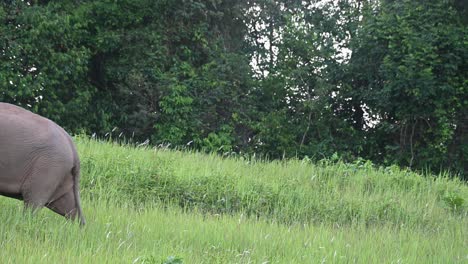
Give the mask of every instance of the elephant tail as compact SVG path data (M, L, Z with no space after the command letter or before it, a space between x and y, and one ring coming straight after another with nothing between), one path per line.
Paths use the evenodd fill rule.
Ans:
M80 167L79 162L78 161L78 163L73 167L72 172L74 184L73 185L73 190L75 198L75 205L81 226L84 226L86 221L85 220L82 210L81 206L79 190Z

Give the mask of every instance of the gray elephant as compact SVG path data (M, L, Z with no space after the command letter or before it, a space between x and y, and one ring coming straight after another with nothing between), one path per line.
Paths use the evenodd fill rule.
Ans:
M0 195L23 200L26 207L35 211L45 206L57 213L69 219L79 218L80 224L84 226L85 222L80 203L79 188L80 163L76 148L70 136L59 126L50 120L19 107L5 103L0 103Z

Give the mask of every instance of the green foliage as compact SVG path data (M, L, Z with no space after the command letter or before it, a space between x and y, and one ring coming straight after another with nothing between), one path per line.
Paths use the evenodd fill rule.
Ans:
M164 264L181 264L183 263L181 258L173 257L175 256L169 256L171 257L167 257L169 258L162 263Z
M2 11L0 19L1 34L0 39L2 52L0 56L0 101L11 102L23 106L47 116L60 123L70 130L77 130L85 127L92 121L92 116L88 116L86 109L90 103L94 88L87 82L88 62L90 55L89 49L80 45L80 41L86 33L79 18L73 15L59 12L62 8L59 4L45 7L39 6L30 6L22 1L13 1L12 5L5 3L1 4Z
M286 157L308 157L313 160L327 159L336 153L345 161L353 161L360 157L382 165L398 164L403 167L434 171L449 170L462 176L468 168L468 156L467 45L466 8L460 0L414 1L326 1L320 4L315 1L145 0L111 0L53 1L3 1L0 5L0 101L17 104L50 118L74 133L83 132L105 136L112 132L135 142L148 142L152 145L167 145L223 153L248 153L278 159Z
M444 202L454 211L460 210L460 208L463 208L463 205L465 201L465 199L455 192L452 192L445 194L443 197Z
M209 133L208 135L203 141L202 145L204 150L208 152L228 152L232 150L233 148L233 140L232 135L233 131L231 127L227 125L223 125L225 126L222 126L220 131L216 133L214 132Z
M184 143L183 141L187 138L186 131L189 126L188 122L190 114L193 110L192 107L193 99L187 95L187 87L183 85L175 85L169 95L162 97L160 103L159 103L163 117L159 121L155 126L156 132L154 136L155 142L164 141L179 145Z
M182 264L183 262L181 258L176 258L178 257L171 256L161 262L157 260L157 259L155 256L151 255L151 256L138 259L139 262L137 263L148 264L155 264L159 263L166 264Z
M467 143L461 142L465 120L459 116L465 114L467 89L466 78L466 59L467 55L466 28L462 24L456 10L452 7L450 1L397 1L384 1L381 5L373 9L369 8L364 11L365 20L357 31L358 37L352 40L353 54L350 64L351 89L345 95L360 104L365 103L368 111L374 116L377 124L368 130L370 137L376 137L374 146L366 146L375 150L368 153L372 159L413 167L426 168L445 167L460 171L464 169L462 160L467 158L462 146Z

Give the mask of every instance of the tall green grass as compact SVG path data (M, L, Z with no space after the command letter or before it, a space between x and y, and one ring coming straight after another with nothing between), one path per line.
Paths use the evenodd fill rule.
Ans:
M460 223L451 223L436 230L424 231L407 227L397 228L387 225L372 227L357 225L352 228L330 224L310 225L285 225L250 219L240 214L230 215L208 215L197 212L188 213L172 207L164 209L153 207L136 210L130 206L109 204L102 201L98 202L85 201L88 224L83 230L44 210L37 216L33 218L22 216L17 204L1 198L0 257L1 263L162 263L170 257L181 258L184 263L467 263L466 228Z
M77 143L82 162L82 202L88 225L83 230L46 209L32 217L22 213L20 201L0 197L0 263L176 263L179 258L185 263L468 263L467 205L468 189L465 183L445 177L424 176L394 168L373 168L369 163L343 164L313 164L306 160L296 160L268 162L240 157L222 158L216 155L128 146L96 141L79 137Z
M408 171L403 171L395 167L375 169L369 163L345 164L341 163L316 165L306 160L294 160L266 162L259 160L240 157L222 158L214 154L192 153L162 149L137 148L93 141L83 138L78 141L79 150L82 156L83 188L84 195L94 199L108 199L117 204L121 202L130 202L137 206L145 207L149 204L175 204L183 208L196 208L202 211L215 214L240 212L250 217L256 217L287 224L296 223L331 223L341 225L364 224L369 226L383 224L402 225L429 228L436 228L447 221L465 219L467 215L468 187L458 180L445 177L424 176Z

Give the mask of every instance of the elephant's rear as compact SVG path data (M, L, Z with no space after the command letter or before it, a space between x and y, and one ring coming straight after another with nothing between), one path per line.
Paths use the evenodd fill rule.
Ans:
M68 192L73 193L74 198L70 196L62 199L73 199L71 210L75 211L82 226L85 222L81 207L79 191L80 169L80 164L76 147L68 133L62 128L52 121L21 108L10 104L0 103L0 195L23 199L25 203L38 207L53 203ZM61 212L60 208L56 208L60 214L65 215L70 212Z
M73 166L71 172L73 179L73 191L75 199L75 205L78 217L81 225L85 225L85 220L81 205L80 190L80 183L79 185L80 179L80 161L78 153L75 145L72 139L67 132L60 127L59 128L65 137L66 137L69 144L71 148L73 156Z
M20 190L27 174L31 171L31 167L33 163L31 156L40 152L47 147L47 133L50 126L49 121L17 106L4 103L0 103L0 194L12 197L22 198Z

